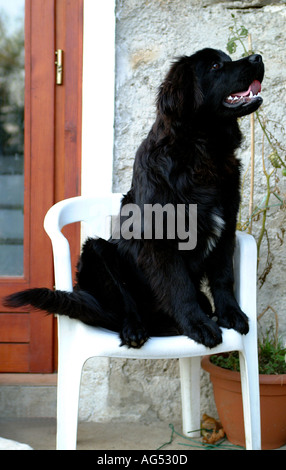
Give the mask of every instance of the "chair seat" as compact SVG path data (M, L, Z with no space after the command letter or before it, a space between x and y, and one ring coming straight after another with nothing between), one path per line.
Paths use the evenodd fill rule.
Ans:
M242 350L242 344L243 338L241 334L231 329L222 328L223 342L219 345L211 349L204 346L185 336L176 336L152 337L139 349L129 348L126 346L120 346L120 342L119 334L103 328L88 326L77 320L72 320L65 317L60 317L60 324L72 323L75 344L80 344L81 348L80 352L82 356L87 357L99 356L104 357L151 359L191 357L219 353L234 350Z

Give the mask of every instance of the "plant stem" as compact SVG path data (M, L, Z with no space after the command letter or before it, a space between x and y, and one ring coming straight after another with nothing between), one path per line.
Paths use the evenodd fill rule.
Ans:
M250 116L251 138L251 168L250 187L250 191L249 212L250 221L249 228L249 233L252 233L252 218L253 208L254 186L254 178L255 156L255 127L254 116L253 112ZM248 43L249 51L251 51L252 47L252 45L251 34L248 34Z
M262 122L258 111L256 111L256 117L264 134L267 139L267 140L273 151L275 151L275 153L281 165L285 168L286 168L286 165L282 159L279 155L277 151L277 148L273 145L267 132L266 127Z
M233 16L234 25L235 29L236 36L241 45L243 49L245 54L248 54L249 50L248 52L240 36L239 31L237 27L237 21L235 17Z
M262 210L263 214L261 229L257 243L257 265L259 264L260 256L260 249L262 241L266 228L266 221L268 206L269 201L271 192L270 187L270 178L272 174L273 173L269 174L266 173L267 190L267 194L265 202L265 208Z
M267 191L265 201L265 208L262 210L263 214L261 228L257 243L257 266L259 265L260 255L260 249L263 237L266 230L266 223L267 213L271 192L270 183L270 179L274 171L274 168L271 173L268 174L266 170L264 156L264 135L263 133L262 148L262 158L263 172L266 178Z
M278 344L278 340L279 322L278 315L274 308L272 306L268 305L257 318L258 320L259 321L265 313L269 310L270 310L273 312L275 319L275 348L276 348Z
M255 127L254 116L252 113L250 117L251 135L251 165L250 186L250 191L249 212L250 222L249 229L249 233L252 233L252 220L251 216L253 212L253 208L254 188L254 183L255 161Z

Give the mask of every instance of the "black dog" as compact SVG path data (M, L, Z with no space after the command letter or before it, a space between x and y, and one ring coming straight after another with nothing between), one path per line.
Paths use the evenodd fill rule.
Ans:
M162 239L130 238L122 236L118 239L89 239L84 246L78 267L77 284L72 293L42 289L34 289L14 294L6 299L6 304L13 307L28 305L53 313L67 315L92 325L105 327L119 332L123 344L138 348L152 335L183 334L209 347L213 347L222 341L220 326L234 329L243 334L248 333L248 319L238 306L233 294L233 272L232 261L235 239L236 219L240 198L240 165L234 154L241 141L241 135L236 118L255 112L262 102L262 98L258 95L264 72L264 66L260 55L253 55L234 62L223 52L211 49L204 49L189 57L181 57L172 66L160 88L157 99L157 117L152 129L137 151L131 188L122 201L122 208L128 204L135 204L143 211L146 204L170 204L176 208L180 204L185 204L187 220L189 204L197 204L197 243L194 249L178 249L179 237L168 239L165 221ZM207 298L201 291L201 281L207 277L213 298L214 313ZM211 319L215 314L217 321Z

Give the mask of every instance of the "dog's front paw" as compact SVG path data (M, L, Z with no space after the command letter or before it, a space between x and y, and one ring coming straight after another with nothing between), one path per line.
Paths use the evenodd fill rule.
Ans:
M202 318L198 319L189 319L188 324L183 329L183 333L198 343L202 344L207 347L212 348L216 346L222 342L222 333L217 323L210 319L206 315Z
M248 318L242 311L239 306L234 303L226 304L223 309L219 311L216 311L216 315L218 319L218 324L222 327L235 330L242 334L247 334L249 330L249 325Z
M142 347L144 343L148 340L149 336L146 330L143 325L139 322L135 322L127 320L125 320L124 324L121 330L120 335L121 342L120 346L126 345L128 347L136 348L138 349Z

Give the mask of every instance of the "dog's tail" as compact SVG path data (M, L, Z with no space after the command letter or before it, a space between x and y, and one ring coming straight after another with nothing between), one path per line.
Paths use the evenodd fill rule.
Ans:
M61 291L57 290L53 291L46 288L34 288L15 293L5 298L2 305L11 308L17 308L25 306L30 306L35 309L42 310L50 314L56 314L69 316L71 318L80 320L88 325L104 327L118 331L120 319L115 313L105 310L99 302L91 295L88 292L81 290L70 292Z

